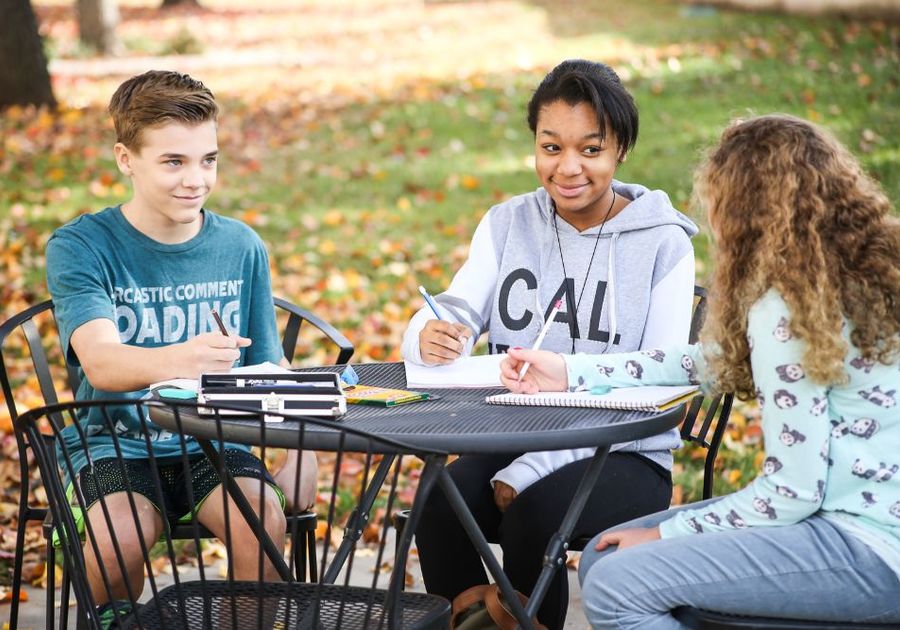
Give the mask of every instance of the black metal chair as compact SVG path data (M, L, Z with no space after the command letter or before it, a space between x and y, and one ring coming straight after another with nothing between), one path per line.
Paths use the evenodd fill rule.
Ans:
M321 332L329 341L338 347L339 351L334 364L347 364L354 353L354 346L340 331L312 313L276 296L274 302L276 308L287 313L288 317L282 333L282 345L285 357L288 362L292 362L294 358L301 328L304 322L308 322Z
M37 382L44 405L56 404L61 397L73 399L80 383L78 371L64 361L51 299L46 300L11 317L0 326L0 384L3 396L13 422L21 414L13 394L18 383L33 377ZM16 630L18 618L19 596L21 591L26 527L27 522L43 521L43 537L47 544L47 579L46 616L48 629L55 626L55 566L52 543L53 523L46 507L29 504L28 443L20 433L16 432L21 478L17 536L12 581L12 599L10 613L10 628ZM339 349L335 363L346 363L355 350L347 338L326 322L307 311L277 296L273 301L277 311L287 313L282 338L282 347L287 361L294 360L301 325L308 321ZM293 544L298 570L308 565L310 579L315 581L317 573L314 554L307 556L306 550L314 545L316 521L314 512L290 514L288 525L290 532L307 536L306 544ZM173 536L190 538L193 533L176 525ZM68 600L68 580L65 573L62 577L62 601ZM60 614L62 628L66 625L67 606L63 606Z
M148 455L163 536L150 553L156 532L147 533L147 511L138 510L131 484L136 478L125 473L122 445L127 438L116 436L117 421L128 412L141 423L140 435L149 435L147 414L150 407L164 408L181 428L181 419L200 410L196 404L122 400L63 403L29 411L16 418L16 430L26 436L37 460L77 602L79 623L88 628L101 628L97 604L111 603L122 627L175 628L444 628L449 624L450 606L444 598L401 591L402 571L411 536L405 537L397 557L399 571L382 571L388 523L382 524L373 572L360 576L352 570L361 563L354 545L338 573L328 565L332 533L355 526L354 515L340 506L349 498L360 505L383 454L413 453L428 463L417 493L429 492L447 455L439 452L425 452L347 428L328 419L290 418L298 449L314 447L334 452L331 487L323 517L325 533L319 553L322 568L328 566L342 583L299 583L272 540L273 527L266 528L266 510L242 493L222 466L224 442L205 442L202 450L218 471L233 500L223 502L225 561L207 559L199 553L196 568L187 567L176 547L171 524L177 516L166 512L157 463ZM115 454L113 468L105 475L97 475L91 483L74 483L75 493L66 494L70 479L80 479L76 454L89 449L88 432L80 422L89 413L93 429L112 435ZM396 457L380 496L390 510L395 500L401 457ZM226 435L218 410L210 409L203 425L216 427L216 435ZM189 463L188 440L184 431L177 431L181 465ZM127 494L122 496L118 482L106 497L102 486L115 476L124 481ZM191 536L199 550L204 531L193 519ZM99 498L90 510L84 495L87 488L97 488ZM66 417L66 436L61 437L61 425L50 418ZM255 480L245 480L244 492L255 491ZM316 429L320 430L318 444L306 442ZM86 571L91 556L97 558L94 572ZM186 496L191 497L190 475L185 476ZM189 502L188 513L196 513L201 507ZM40 432L48 423L52 433L46 437ZM259 497L265 492L264 480L259 479ZM322 431L327 432L328 446L322 447ZM264 435L265 423L255 424ZM134 571L137 560L144 572ZM78 511L85 515L79 526Z

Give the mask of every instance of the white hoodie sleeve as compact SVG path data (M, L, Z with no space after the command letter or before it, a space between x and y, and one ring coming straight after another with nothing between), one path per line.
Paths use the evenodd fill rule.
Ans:
M448 321L462 323L470 327L475 334L469 339L463 355L470 354L478 337L487 329L499 273L499 265L494 248L491 225L491 212L488 212L478 225L471 242L468 259L457 272L446 291L434 297L442 318ZM419 334L429 320L435 317L426 304L411 319L402 339L401 355L404 360L423 365L419 344Z
M651 291L648 313L640 348L642 350L653 350L688 343L693 306L693 293L695 281L695 263L693 249L690 249L656 285Z
M647 350L671 347L684 344L688 340L692 310L695 275L694 255L692 248L656 285L651 292L647 319L640 349ZM495 474L490 483L500 481L512 487L519 494L532 484L570 463L593 456L597 448L582 448L569 450L526 453ZM613 451L624 445L613 445Z

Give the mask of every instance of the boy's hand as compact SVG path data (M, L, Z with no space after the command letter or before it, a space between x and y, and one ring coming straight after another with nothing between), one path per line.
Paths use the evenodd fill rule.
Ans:
M210 332L195 336L187 341L172 347L178 350L178 367L179 377L186 378L198 378L202 372L226 372L230 370L234 363L240 356L239 348L251 346L252 340L235 335L223 335L218 332Z
M422 360L425 364L432 365L448 364L460 357L465 348L466 343L473 335L472 330L463 324L449 322L441 320L429 320L419 334L419 344Z
M554 352L527 350L519 348L510 348L506 357L501 363L501 381L511 392L532 394L541 391L566 391L568 384L567 370L562 356ZM519 373L526 362L531 363L524 377L519 382Z

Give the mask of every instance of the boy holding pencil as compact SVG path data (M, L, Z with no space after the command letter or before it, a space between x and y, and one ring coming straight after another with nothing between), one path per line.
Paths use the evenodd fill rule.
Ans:
M217 105L212 92L196 79L176 72L150 71L123 82L108 105L118 137L114 149L118 169L132 182L133 194L128 202L77 218L54 232L47 246L47 276L67 361L78 367L82 377L78 400L142 397L151 383L174 378L198 378L202 372L228 371L233 365L284 361L275 324L267 252L261 240L248 226L204 209L217 175ZM115 460L112 435L93 435L90 455L94 466L82 466L76 479L91 506L85 515L96 529L107 527L98 500L101 493L110 509L130 510L126 480ZM141 528L149 548L163 529L140 418L122 417L116 435L128 465L127 479L139 511L147 521ZM285 526L281 492L260 460L244 446L227 445L225 463L257 511L262 504L266 529L277 546L284 544ZM108 593L91 549L85 546L86 566L104 625L112 624L124 610L114 601L127 598L128 586L139 594L143 587L142 557L138 552L124 572L117 566L104 567L114 588ZM189 439L193 501L200 506L195 518L221 538L225 537L223 489L195 441ZM258 540L241 519L230 519L236 579L256 579L258 572ZM180 439L160 430L149 437L160 468L167 457L181 457ZM110 545L115 538L123 548L141 549L134 527L104 532ZM165 500L177 509L192 503L182 493L171 491ZM98 409L92 409L79 419L90 433ZM315 461L310 452L303 472L315 478ZM268 560L264 569L267 579L279 579ZM227 328L225 335L216 324L217 312Z

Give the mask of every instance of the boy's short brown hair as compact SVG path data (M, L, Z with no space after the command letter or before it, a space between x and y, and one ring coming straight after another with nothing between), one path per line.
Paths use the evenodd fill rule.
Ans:
M213 94L203 83L192 78L188 75L172 71L149 71L126 80L121 84L111 98L108 110L114 122L118 142L133 150L140 150L142 130L172 122L198 124L217 119L218 107Z

